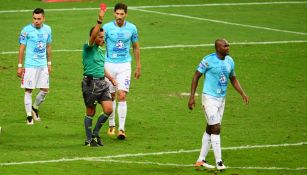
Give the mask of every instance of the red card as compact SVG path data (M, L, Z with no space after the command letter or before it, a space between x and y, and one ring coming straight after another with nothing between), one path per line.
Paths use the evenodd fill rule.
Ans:
M102 3L101 3L100 5L100 9L104 11L106 11L106 7L107 9L106 4Z

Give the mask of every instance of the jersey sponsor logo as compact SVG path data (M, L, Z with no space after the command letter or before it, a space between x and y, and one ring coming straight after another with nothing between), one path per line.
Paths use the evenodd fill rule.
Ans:
M45 53L46 49L46 46L44 42L42 41L38 41L35 49L34 50L35 53Z
M227 86L227 79L226 74L222 72L219 76L219 84L218 82L219 86Z

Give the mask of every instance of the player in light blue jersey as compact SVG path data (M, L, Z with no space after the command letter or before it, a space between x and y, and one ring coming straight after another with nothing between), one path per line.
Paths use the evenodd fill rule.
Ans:
M215 47L216 53L205 56L199 65L194 75L191 86L191 92L188 104L189 109L192 110L195 106L195 99L194 95L198 84L199 78L204 74L205 78L202 96L202 104L207 122L206 130L203 135L202 141L202 145L199 157L195 165L197 167L204 167L210 169L215 168L215 166L210 165L206 160L206 157L211 143L213 150L215 158L216 163L216 168L219 170L227 169L222 160L220 141L220 133L221 123L223 115L225 104L225 98L227 90L228 80L229 80L235 89L242 97L245 104L249 104L249 97L245 93L241 87L239 82L236 77L234 69L234 63L233 59L229 55L229 46L228 42L224 39L217 39L215 42Z
M119 121L118 133L117 134L118 139L126 139L125 124L127 112L127 107L126 96L129 91L130 86L131 68L131 64L132 58L130 54L130 48L132 44L133 52L136 62L136 68L134 76L137 80L141 75L140 50L138 39L138 34L136 26L126 20L127 14L127 5L122 3L117 3L114 8L114 12L115 20L108 23L103 26L105 32L106 52L106 61L105 68L116 80L118 84L116 89L110 82L110 92L112 93L113 105L113 112L109 118L109 124L108 135L115 136L115 122L116 100L117 95L118 105L117 110Z
M22 78L21 88L25 88L25 94L24 98L25 108L27 116L27 124L31 125L34 124L33 117L35 121L40 121L40 118L38 114L38 109L41 103L44 101L49 89L49 75L51 72L51 44L52 40L51 27L43 23L45 19L44 14L44 10L40 8L36 8L33 12L32 17L32 23L24 27L21 32L19 38L19 45L20 43L18 58L18 63L17 76ZM34 104L32 106L32 91L36 88L40 88L40 90L36 97Z

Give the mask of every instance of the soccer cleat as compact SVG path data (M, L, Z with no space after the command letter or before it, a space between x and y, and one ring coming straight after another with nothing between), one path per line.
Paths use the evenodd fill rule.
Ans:
M207 163L207 161L203 160L201 161L197 161L194 166L197 168L204 167L208 169L214 169L215 167L214 166Z
M32 116L28 116L27 119L27 124L29 125L33 125L34 124L34 120L33 120Z
M120 130L117 135L117 138L121 140L124 140L126 137L125 131L121 130Z
M216 166L217 170L225 170L226 168L226 167L223 163L222 161L218 162L217 161Z
M89 140L84 142L86 143L83 145L87 146L92 147L97 147L98 146L97 142L93 139Z
M32 115L34 120L37 121L41 121L41 120L38 113L38 109L35 109L32 105Z
M115 136L116 129L115 126L110 126L108 129L107 135L108 134L110 136Z
M103 146L103 144L101 138L98 136L93 136L93 140L97 143L97 146Z

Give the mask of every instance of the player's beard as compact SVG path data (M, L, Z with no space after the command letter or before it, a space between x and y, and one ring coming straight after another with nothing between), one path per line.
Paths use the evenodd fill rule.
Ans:
M123 25L124 19L117 18L119 19L116 19L117 24L119 25Z

